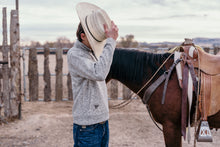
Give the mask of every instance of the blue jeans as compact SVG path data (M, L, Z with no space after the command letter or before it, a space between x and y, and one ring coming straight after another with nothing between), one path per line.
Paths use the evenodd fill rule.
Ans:
M109 125L107 120L106 122L102 124L100 123L92 125L86 126L82 126L75 124L73 124L73 131L74 147L108 147L109 141Z

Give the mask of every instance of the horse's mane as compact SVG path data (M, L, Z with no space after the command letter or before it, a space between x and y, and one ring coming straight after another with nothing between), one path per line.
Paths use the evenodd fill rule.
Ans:
M112 78L116 77L119 79L127 81L139 83L139 84L143 81L143 77L145 77L145 79L150 78L156 71L163 62L170 54L170 53L157 54L155 53L150 53L142 51L127 49L116 49L114 55L112 64L110 72L111 72ZM162 74L165 70L164 66L159 72L159 74Z

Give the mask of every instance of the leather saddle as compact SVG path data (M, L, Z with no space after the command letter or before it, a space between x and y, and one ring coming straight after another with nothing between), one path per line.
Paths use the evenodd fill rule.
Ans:
M190 71L197 71L195 72L194 72L194 78L193 83L197 83L200 85L195 84L194 90L198 94L199 102L199 109L201 117L200 118L200 125L198 128L196 137L198 142L212 142L212 138L207 119L207 117L213 115L219 111L220 109L220 83L220 55L213 55L209 54L204 51L199 47L194 45L191 41L187 42L187 39L182 45L180 48L180 52L184 52L182 59L183 60L182 65L182 77L187 77L188 73L184 73L184 70L187 68L185 63L190 63L190 67L189 64L188 64L188 68L192 67ZM181 130L184 137L185 129L186 125L183 117L181 117ZM179 79L180 85L181 86L182 85L183 92L187 89L184 83L187 79L182 78L183 82ZM182 114L183 116L185 110L183 106L187 104L183 104L183 102L185 98L186 97L182 96ZM194 80L196 79L195 73L196 73L197 77L198 80ZM193 76L192 72L190 76ZM191 66L193 63L193 67ZM199 88L199 90L196 89Z
M205 73L211 75L215 75L220 74L220 55L213 55L205 52L201 50L198 50L199 57L200 69Z
M188 44L186 45L181 47L181 50L186 53L188 57L193 63L195 69L200 70L200 91L199 96L200 100L199 106L202 117L203 120L207 120L207 116L213 115L219 111L220 109L220 81L220 55L213 55L205 52L192 44ZM195 50L191 51L191 47L195 47ZM198 72L197 75L198 77Z

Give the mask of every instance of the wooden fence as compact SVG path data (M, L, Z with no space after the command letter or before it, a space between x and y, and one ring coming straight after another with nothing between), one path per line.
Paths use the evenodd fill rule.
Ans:
M24 99L25 101L29 100L30 101L35 101L40 100L49 101L54 100L59 101L65 99L64 97L63 99L63 76L68 76L70 79L69 75L63 75L63 50L60 48L55 49L43 48L34 48L26 49L24 47L22 56L23 58L23 75L24 83L23 81ZM72 100L71 87L71 83L67 83L68 85L68 100ZM55 53L56 59L51 61L50 58L52 56L50 53L52 49ZM55 75L53 72L51 75L51 70L50 66L56 64L55 71ZM53 94L52 96L52 90L55 85L54 91L55 95ZM26 86L30 87L28 91L26 91ZM43 81L38 79L40 78L38 77L43 77ZM28 68L26 72L26 64L28 64ZM26 77L28 77L28 81L26 83ZM28 62L27 63L26 58L28 58ZM38 54L40 52L44 54ZM51 78L55 76L55 79ZM40 67L38 65L42 64ZM55 84L53 83L54 81L55 80ZM26 53L27 51L28 49L28 53ZM41 56L40 58L38 57ZM43 97L42 95L43 92Z
M23 70L24 70L23 74L24 100L27 101L51 101L72 100L73 97L70 76L68 72L68 68L66 56L67 48L23 48ZM119 82L115 80L112 80L107 84L109 97L111 99L125 99L129 98L131 91L127 87L123 85ZM211 50L208 48L203 48L207 52L211 52L216 53L220 50L219 48L215 48ZM29 68L26 70L27 63ZM26 81L26 77L28 77L28 81ZM28 92L26 90L28 86ZM28 61L25 60L28 58Z
M19 34L19 25L18 14L18 10L11 10L10 29L10 45L8 45L7 22L7 9L4 7L2 10L3 18L2 16L3 37L3 41L2 46L0 46L1 51L2 55L2 59L1 63L3 63L3 65L1 65L0 74L0 123L10 119L17 118L21 118L21 87L20 82L21 84L20 63L20 50L19 45L20 47L19 41L20 43Z
M73 98L71 83L71 79L68 72L68 68L66 56L67 48L62 49L60 48L23 48L23 55L22 53L23 61L23 83L24 101L51 101L72 100ZM116 80L112 80L107 84L109 96L110 99L121 99L129 96L131 91Z
M211 49L209 47L205 47L203 48L205 52L216 55L219 51L220 53L220 47L217 46Z

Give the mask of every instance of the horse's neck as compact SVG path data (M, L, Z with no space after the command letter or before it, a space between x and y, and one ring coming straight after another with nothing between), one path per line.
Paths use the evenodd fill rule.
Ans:
M119 81L124 85L134 92L136 93L140 90L141 86L142 85L138 85L137 83L131 81L127 81L123 79L121 79L113 78Z
M141 80L136 81L131 79L126 76L127 74L132 72L136 72L136 67L132 67L134 68L130 70L132 71L128 71L127 69L130 69L129 64L114 63L111 68L111 78L119 81L130 89L134 92L137 93L143 86L151 77L155 72L157 69L154 69L150 68L148 64L144 65L143 64L144 68L141 73L136 73L136 75L135 76L140 78ZM168 61L167 66L166 64L166 68L167 70L172 63L172 62ZM143 90L138 94L141 98L143 95L145 90ZM157 79L162 73L160 71L156 76ZM158 65L158 68L163 63L158 63L154 63ZM145 89L152 84L152 82L146 86ZM131 62L133 62L132 60Z
M111 79L115 79L119 81L124 85L126 86L131 90L136 93L139 91L142 86L144 80L146 75L143 74L145 73L139 73L140 79L143 79L140 81L135 81L131 79L126 76L128 74L126 69L127 69L129 65L127 64L128 65L118 64L114 64L114 67L111 68ZM130 72L134 72L137 70L135 69L130 70L132 71L128 71Z

